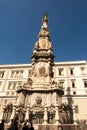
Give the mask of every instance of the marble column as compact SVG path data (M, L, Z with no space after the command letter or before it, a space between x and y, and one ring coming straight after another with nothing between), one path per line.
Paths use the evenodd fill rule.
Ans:
M44 120L43 124L47 124L48 117L47 110L47 104L44 108Z
M74 124L77 124L76 121L75 109L75 106L73 104L73 120Z
M25 121L28 120L29 120L29 116L30 110L30 105L28 105L26 109Z
M55 124L57 125L61 124L59 122L59 108L57 107L59 107L57 103L56 102L55 109Z
M4 115L5 104L4 107L3 106L0 118L0 123L3 119Z
M14 118L16 114L16 105L13 105L13 110L11 115L10 120L14 119Z

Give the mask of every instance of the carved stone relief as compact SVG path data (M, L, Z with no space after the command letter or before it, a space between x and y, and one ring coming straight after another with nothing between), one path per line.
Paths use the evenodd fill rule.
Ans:
M43 76L46 77L46 72L45 67L40 67L39 70L39 76Z
M36 42L35 47L36 51L38 49L52 49L52 47L51 42L47 41L49 40L47 39L43 37L44 38L39 38L39 40L40 41Z

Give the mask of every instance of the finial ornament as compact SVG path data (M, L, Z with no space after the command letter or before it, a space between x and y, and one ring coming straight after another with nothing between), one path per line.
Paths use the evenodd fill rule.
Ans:
M44 23L44 21L48 22L48 14L45 12L43 15L42 20Z

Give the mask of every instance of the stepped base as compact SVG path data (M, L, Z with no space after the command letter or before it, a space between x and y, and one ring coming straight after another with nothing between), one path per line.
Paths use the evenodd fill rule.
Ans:
M41 124L36 124L38 125L34 124L33 123L34 129L35 130L79 130L79 126L78 125L70 124L54 125L56 124L45 124L47 125ZM6 129L10 126L7 124L5 124L5 130L8 130ZM23 124L21 125L20 126L19 130L22 130Z

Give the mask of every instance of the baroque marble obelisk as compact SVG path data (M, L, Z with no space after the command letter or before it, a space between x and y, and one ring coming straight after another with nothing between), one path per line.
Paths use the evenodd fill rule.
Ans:
M15 113L13 110L13 118L15 114L18 115L21 121L28 120L31 122L36 123L45 123L43 124L50 123L54 123L58 124L59 122L59 107L57 106L61 105L62 101L62 97L63 91L62 87L59 83L59 82L55 80L53 71L54 67L54 57L55 57L52 50L52 45L50 37L50 35L48 27L48 15L45 13L44 12L42 19L42 24L38 37L38 39L35 44L33 52L31 56L32 62L32 66L27 81L25 81L18 87L17 94L17 99L15 107Z

